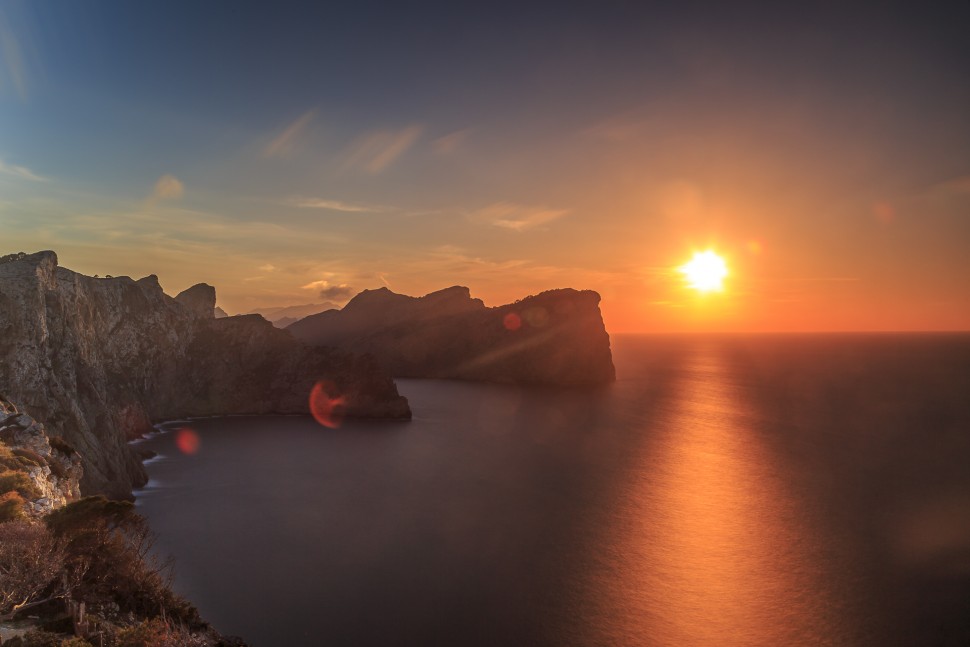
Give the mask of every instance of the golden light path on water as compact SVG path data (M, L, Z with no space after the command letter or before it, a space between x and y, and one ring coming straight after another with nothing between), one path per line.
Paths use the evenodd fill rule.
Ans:
M766 646L806 644L820 645L841 644L830 630L839 625L819 572L824 547L817 544L817 534L801 519L799 510L762 439L752 426L757 416L745 401L742 388L732 382L728 365L716 347L687 355L667 401L671 407L657 425L643 432L654 436L640 452L632 485L622 494L625 510L617 524L616 542L605 559L613 564L593 586L596 599L590 603L615 621L596 625L609 628L608 634L589 637L594 644L678 646Z

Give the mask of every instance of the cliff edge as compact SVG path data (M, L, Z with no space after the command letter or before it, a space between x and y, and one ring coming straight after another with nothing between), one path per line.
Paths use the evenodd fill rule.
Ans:
M596 292L567 289L552 290L492 309L470 295L468 288L456 286L418 298L397 294L385 288L361 292L341 310L332 310L308 317L286 327L296 338L312 344L371 354L395 377L447 378L509 383L578 386L606 383L615 379L609 340L599 308L600 297Z
M214 318L215 289L201 283L173 298L164 293L155 275L136 280L126 277L97 279L60 267L53 251L0 257L0 390L23 411L58 431L83 459L82 493L124 497L145 481L145 471L126 443L149 430L153 421L187 416L308 412L308 396L315 382L324 380L340 393L350 416L410 417L407 402L374 361L331 349L309 348L258 317Z

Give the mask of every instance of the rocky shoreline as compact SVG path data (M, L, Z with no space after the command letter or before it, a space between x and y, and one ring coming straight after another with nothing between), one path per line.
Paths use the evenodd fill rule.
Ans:
M145 483L145 470L126 442L150 429L154 421L192 416L239 414L310 413L309 396L316 384L325 383L348 417L410 418L410 409L389 376L371 358L329 348L311 348L256 315L215 319L215 288L199 283L173 298L165 294L154 275L137 280L126 277L100 278L85 276L59 266L54 251L0 257L0 390L34 417L45 422L78 451L84 465L81 492L128 499L132 488Z

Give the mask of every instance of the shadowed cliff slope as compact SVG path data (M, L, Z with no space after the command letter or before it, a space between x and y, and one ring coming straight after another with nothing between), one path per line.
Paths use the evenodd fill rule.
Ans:
M83 492L123 496L145 479L142 466L126 444L128 440L149 430L152 421L189 416L225 414L306 413L310 389L319 380L326 380L346 401L346 413L351 416L408 417L411 412L389 377L372 360L331 349L309 348L257 316L214 319L215 290L201 283L174 298L164 294L156 277L95 279L58 266L56 254L48 251L30 255L17 254L0 259L0 390L26 412L61 433L84 459Z
M598 305L601 297L595 292L566 289L548 291L508 305L490 308L470 296L468 288L455 286L418 298L393 293L385 288L361 292L341 310L332 310L302 319L286 329L307 343L372 354L396 377L450 378L524 384L585 385L604 383L615 379L609 340Z

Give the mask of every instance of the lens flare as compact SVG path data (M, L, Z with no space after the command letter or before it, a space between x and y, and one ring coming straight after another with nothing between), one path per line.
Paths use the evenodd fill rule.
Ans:
M197 433L189 427L177 429L175 436L175 443L178 450L187 455L194 455L199 451L200 445L200 439Z
M328 428L338 428L342 422L343 414L343 408L346 403L346 398L338 393L334 384L327 381L318 381L311 390L309 397L309 408L312 415L319 424Z
M504 316L503 321L503 325L507 330L512 331L518 330L522 326L522 321L519 315L515 313L509 313Z

